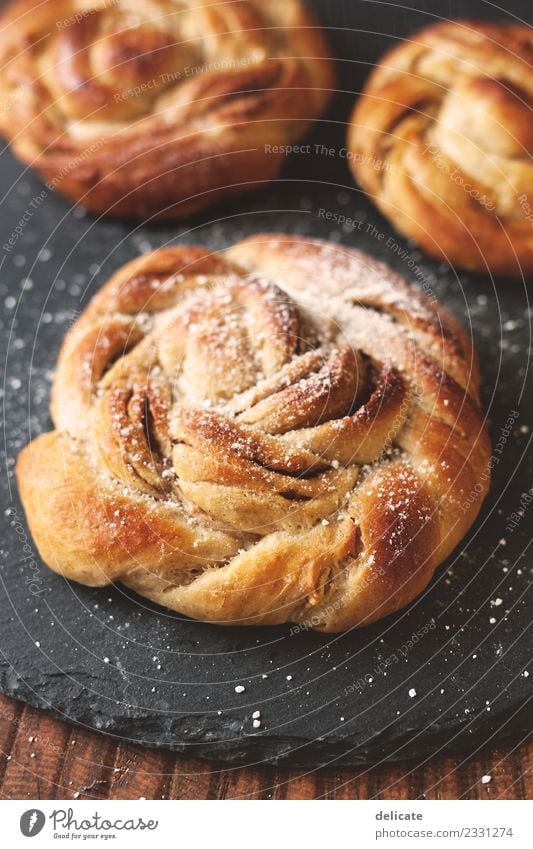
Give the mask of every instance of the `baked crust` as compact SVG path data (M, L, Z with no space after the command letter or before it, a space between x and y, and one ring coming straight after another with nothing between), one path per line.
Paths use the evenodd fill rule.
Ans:
M133 5L126 0L16 0L0 18L0 132L10 140L14 154L37 170L47 185L93 212L129 217L184 217L226 196L252 189L278 175L286 156L264 146L288 146L301 139L324 110L335 82L328 47L317 23L299 0L139 0Z
M417 241L430 255L469 269L521 276L533 272L533 34L530 26L459 21L433 24L387 53L371 74L353 111L348 136L351 168L357 180L399 232Z
M468 335L438 303L416 292L386 266L355 250L298 237L257 235L218 255L196 247L174 247L155 251L122 267L94 298L70 331L60 352L50 406L56 430L39 437L22 451L17 466L19 489L33 537L46 564L66 577L95 587L119 580L144 596L194 618L227 624L299 622L322 631L337 631L372 622L404 606L426 587L435 569L462 538L476 516L488 486L490 446L478 402L478 369Z

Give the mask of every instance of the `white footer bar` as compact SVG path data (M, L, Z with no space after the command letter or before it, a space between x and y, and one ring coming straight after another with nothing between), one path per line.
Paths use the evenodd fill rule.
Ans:
M407 847L411 848L468 846L530 848L533 844L532 803L515 801L404 801L392 802L370 801L170 801L137 800L133 801L7 801L2 802L2 844L7 847L31 846L35 848L76 844L88 846L161 847L189 845L230 849L240 846L251 846L255 849L284 849L289 846L331 846L339 843L347 847Z

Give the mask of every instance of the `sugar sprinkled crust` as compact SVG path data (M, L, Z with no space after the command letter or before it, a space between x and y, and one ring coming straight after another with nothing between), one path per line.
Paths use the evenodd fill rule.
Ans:
M119 580L148 598L193 617L214 622L246 624L296 622L330 632L373 622L405 605L427 585L436 567L458 543L474 520L488 485L489 444L478 402L478 370L468 335L441 306L414 291L388 268L356 250L296 237L258 235L216 255L200 248L175 247L158 250L122 267L91 302L65 339L54 380L51 406L55 430L36 439L19 456L17 471L20 491L33 536L45 563L65 576L92 586Z
M335 83L328 47L317 22L299 0L178 0L54 0L15 0L0 18L2 37L0 44L0 132L10 140L14 153L38 171L49 186L91 210L118 216L146 217L155 214L182 218L228 195L243 192L277 175L285 159L281 148L301 140L312 122L322 114Z
M355 106L348 133L349 161L355 177L400 232L417 241L429 254L466 268L520 276L533 272L533 138L532 127L533 85L533 35L530 26L470 21L457 21L432 24L388 52L373 70Z

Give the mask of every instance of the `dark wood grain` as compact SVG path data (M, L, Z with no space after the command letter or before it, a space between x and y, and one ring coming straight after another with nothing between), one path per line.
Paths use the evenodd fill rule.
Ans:
M532 766L533 742L510 738L464 757L438 756L421 763L383 764L349 770L311 770L267 767L230 767L134 746L119 744L104 735L76 728L51 718L44 713L0 695L0 794L3 799L136 799L142 797L153 799L442 799L515 799L532 798L533 784ZM490 784L481 784L481 777L487 774L492 776Z

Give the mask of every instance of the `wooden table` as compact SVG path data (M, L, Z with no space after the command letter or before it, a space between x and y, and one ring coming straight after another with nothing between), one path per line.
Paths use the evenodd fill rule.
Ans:
M484 748L467 757L437 756L423 763L386 764L347 770L311 770L267 767L231 767L131 745L119 744L102 734L78 729L13 700L0 695L0 749L4 754L0 761L0 792L3 799L136 799L142 797L153 799L320 799L494 799L533 798L532 742L509 738L498 745ZM482 775L491 775L491 783L481 784Z

